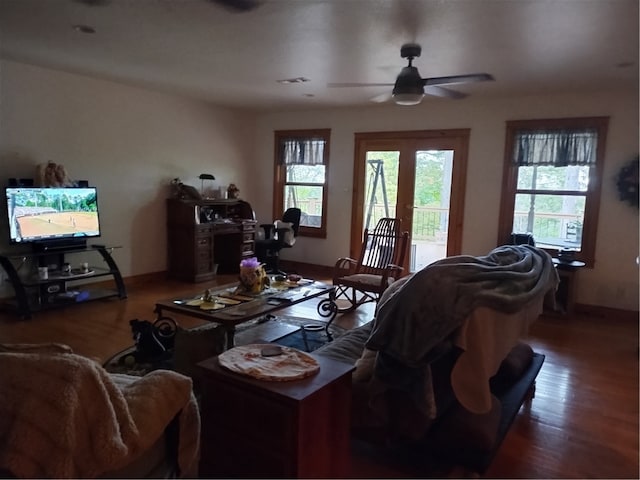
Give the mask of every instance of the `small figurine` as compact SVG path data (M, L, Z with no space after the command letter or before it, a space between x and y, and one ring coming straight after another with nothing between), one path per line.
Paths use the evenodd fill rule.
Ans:
M239 197L239 190L237 186L232 183L228 185L227 192L227 198L232 199L238 199Z
M42 164L36 166L36 176L39 186L50 187L62 187L71 186L74 184L67 173L65 167L61 164L57 164L50 160L46 165Z
M170 183L172 197L180 199L197 200L203 199L199 191L192 186L182 183L179 178L174 178Z
M214 300L210 290L208 289L206 289L203 296L203 301L206 302L213 302Z
M181 198L181 190L182 182L179 178L175 177L170 183L171 193L172 197L177 198Z

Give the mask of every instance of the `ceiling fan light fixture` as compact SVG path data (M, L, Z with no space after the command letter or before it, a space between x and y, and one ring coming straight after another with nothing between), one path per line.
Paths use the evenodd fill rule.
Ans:
M396 80L392 94L394 102L399 105L415 105L419 104L424 96L424 88L422 79L417 69L411 65L403 68Z
M395 103L399 105L410 106L420 104L424 96L424 93L400 93L398 94L393 94L393 99Z

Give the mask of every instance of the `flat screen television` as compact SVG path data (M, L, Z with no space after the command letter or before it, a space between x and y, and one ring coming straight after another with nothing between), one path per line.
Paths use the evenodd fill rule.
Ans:
M10 242L14 244L25 244L32 243L36 248L49 245L63 247L85 245L87 238L100 236L100 228L97 197L97 191L95 187L80 188L76 187L6 187L7 213L9 225Z

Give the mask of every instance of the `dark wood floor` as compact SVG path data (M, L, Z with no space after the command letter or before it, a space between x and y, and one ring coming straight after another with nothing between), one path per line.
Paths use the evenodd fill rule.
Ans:
M638 319L575 316L541 317L531 330L527 340L537 351L546 355L546 361L538 377L535 398L522 408L491 466L483 477L490 478L639 478L639 440ZM134 318L153 320L153 306L155 301L198 291L200 286L161 279L151 280L127 282L129 297L125 300L111 300L95 302L39 313L29 320L21 320L10 314L0 313L0 343L24 343L59 342L71 346L75 352L103 361L132 342L128 321ZM410 466L397 464L381 455L370 455L360 452L353 455L352 476L362 478L430 477L429 472L421 472ZM350 329L371 319L372 309L365 306L354 314L339 316L335 323ZM291 307L289 314L318 319L314 302ZM180 317L181 325L192 326L202 322ZM219 276L218 284L235 280L230 276Z

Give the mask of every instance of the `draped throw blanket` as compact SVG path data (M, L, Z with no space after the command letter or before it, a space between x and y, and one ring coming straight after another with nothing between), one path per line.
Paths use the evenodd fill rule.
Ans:
M434 262L411 276L396 293L378 306L374 329L367 343L368 348L382 352L409 366L420 366L434 346L451 334L476 307L483 306L507 313L514 313L535 299L555 291L558 283L558 277L550 256L543 250L527 245L498 247L485 256L453 256Z
M430 359L436 346L449 339L462 349L481 341L487 343L486 347L471 350L487 356L488 360L478 363L494 370L496 357L499 363L531 321L532 311L536 310L534 318L541 312L543 298L552 299L559 281L551 257L543 250L527 245L510 245L496 248L485 256L454 256L437 261L394 284L385 292L378 306L373 330L366 344L366 348L377 351L373 377L381 394L386 389L403 390L424 416L415 423L422 422L425 428L436 414L431 385ZM523 322L516 328L509 328L507 339L505 331L495 327L500 322L490 322L485 325L491 330L473 338L472 333L478 329L477 317L471 315L479 306L503 313L502 321ZM478 399L465 399L467 405L476 407L471 410L482 410L490 395L487 374L478 379L486 384ZM466 369L456 378L470 378L474 374ZM473 319L472 329L466 324L467 319ZM371 399L373 405L379 399Z
M180 432L179 440L178 465L183 472L193 472L198 459L200 419L197 404L192 393L191 379L171 371L157 370L142 377L112 376L93 360L70 353L54 353L50 351L31 351L27 348L5 348L0 351L0 468L22 478L90 478L124 467L155 443L164 433L165 428L177 414Z

